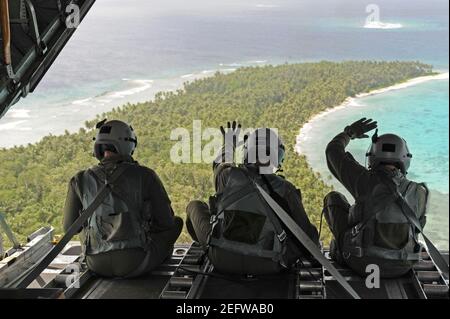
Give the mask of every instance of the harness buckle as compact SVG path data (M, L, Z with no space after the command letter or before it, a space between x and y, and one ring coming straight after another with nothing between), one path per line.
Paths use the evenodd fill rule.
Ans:
M346 251L342 252L342 255L345 260L347 260L352 256L360 258L363 257L363 251L362 247L360 247L356 246L358 247L353 247L350 249Z
M217 224L216 223L218 219L217 215L213 214L215 215L211 215L210 222L211 225Z
M280 242L284 242L286 240L287 236L286 232L283 230L281 234L277 235L278 238Z
M361 247L355 247L353 248L354 252L352 255L354 255L354 256L359 258L363 257L363 251Z
M351 230L352 237L356 237L360 232L360 227L361 226L358 225L354 226Z

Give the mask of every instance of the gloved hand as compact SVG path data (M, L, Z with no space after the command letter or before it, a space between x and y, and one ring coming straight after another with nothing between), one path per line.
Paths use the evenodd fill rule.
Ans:
M372 130L377 128L377 122L370 119L363 118L346 127L344 130L345 133L348 134L351 139L359 139L366 138L370 137L369 136L365 134Z
M227 122L227 126L225 129L222 125L220 128L222 134L224 139L224 145L230 145L232 144L234 148L236 148L239 136L241 129L241 124L239 124L235 121L231 122L233 123Z

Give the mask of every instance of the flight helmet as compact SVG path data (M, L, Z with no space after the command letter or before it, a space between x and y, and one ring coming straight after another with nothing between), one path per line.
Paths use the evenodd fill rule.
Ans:
M381 164L391 164L397 166L403 174L406 174L410 166L412 155L409 150L407 143L404 139L394 134L385 134L378 137L378 130L372 138L372 143L370 148L366 155L368 159L368 165L369 169L375 168Z
M249 135L244 144L244 164L253 164L265 166L273 173L273 170L280 169L285 157L285 147L282 141L274 130L267 128L259 128Z
M105 150L114 152L120 155L125 155L132 156L137 145L137 138L132 126L131 126L124 122L116 120L107 121L103 120L97 124L96 128L99 130L94 140L94 156L99 160L103 160Z

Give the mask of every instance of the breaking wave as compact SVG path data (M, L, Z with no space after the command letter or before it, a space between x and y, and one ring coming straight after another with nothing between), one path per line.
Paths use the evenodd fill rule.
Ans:
M403 25L399 23L390 23L378 21L373 21L371 22L367 22L364 26L364 28L369 29L398 29L403 28Z

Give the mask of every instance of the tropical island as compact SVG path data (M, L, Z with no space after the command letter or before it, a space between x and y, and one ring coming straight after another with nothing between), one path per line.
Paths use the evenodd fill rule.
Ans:
M207 199L213 192L212 172L210 163L194 164L175 164L170 159L170 151L175 142L170 139L172 130L181 127L192 130L193 120L201 120L204 127L218 127L230 120L237 120L245 127L267 127L277 128L287 147L287 155L282 174L301 189L304 204L311 221L319 227L323 197L331 190L309 166L305 157L295 152L296 139L300 128L315 115L341 104L349 97L405 82L414 78L434 74L431 66L418 62L398 62L351 61L338 63L325 62L242 68L228 74L217 73L211 77L184 84L184 88L173 92L160 92L150 102L124 105L85 123L85 127L72 135L68 132L60 136L49 135L37 143L0 150L0 211L6 214L8 222L21 241L38 228L47 225L55 227L57 233L62 233L62 216L68 182L75 173L96 163L92 153L92 139L95 134L95 124L103 118L124 120L132 124L139 138L139 145L134 157L142 164L150 167L156 171L164 182L176 214L184 218L186 204L193 199ZM321 235L325 243L329 238L329 231L325 226ZM191 242L190 237L184 231L179 242Z

